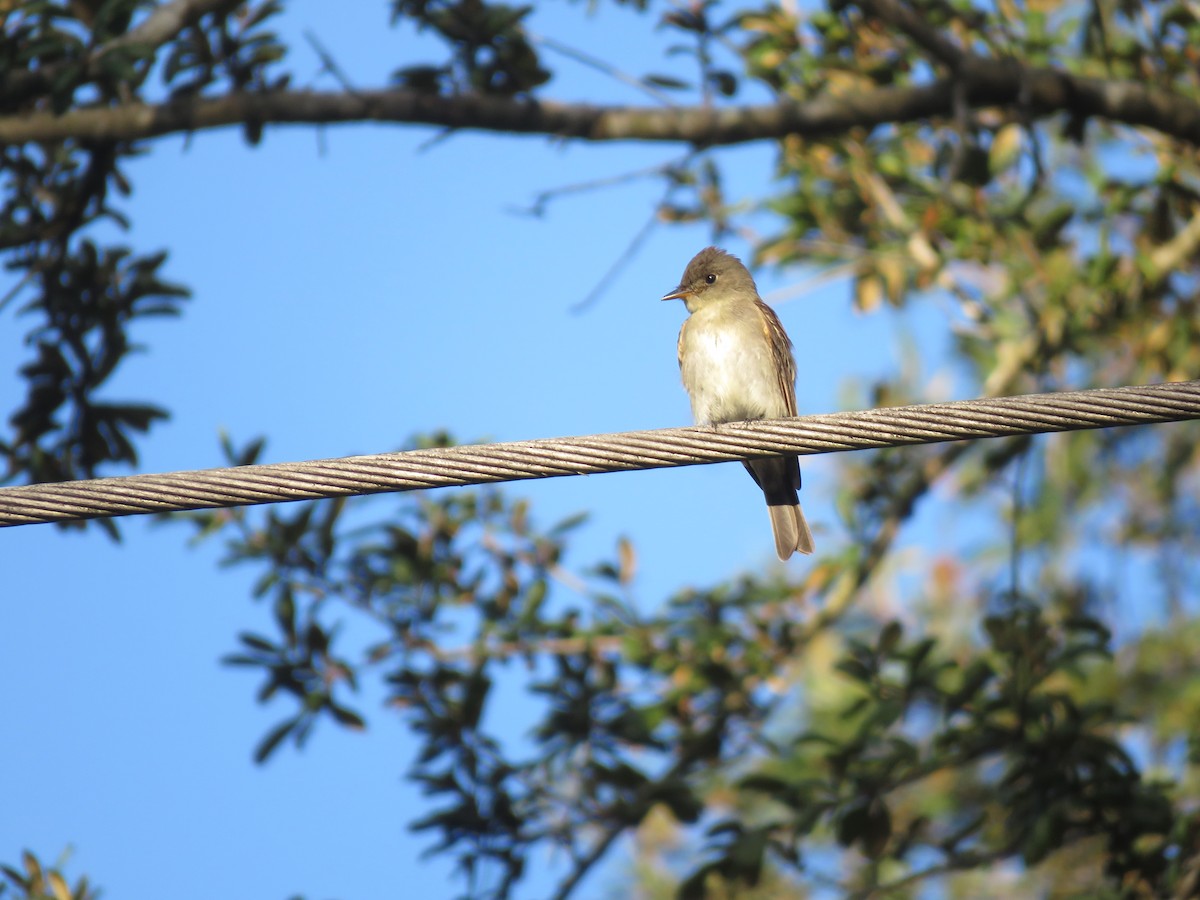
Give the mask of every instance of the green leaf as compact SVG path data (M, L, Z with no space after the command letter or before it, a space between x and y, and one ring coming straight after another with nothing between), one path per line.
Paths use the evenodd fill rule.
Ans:
M669 90L686 90L694 87L690 83L670 76L663 75L651 74L643 77L642 80L646 85Z
M326 708L340 725L358 731L365 730L366 725L365 721L360 714L348 708L339 705L330 700L326 704Z
M259 744L254 752L254 761L259 764L264 763L276 750L282 741L291 734L298 724L299 719L288 719L273 728Z

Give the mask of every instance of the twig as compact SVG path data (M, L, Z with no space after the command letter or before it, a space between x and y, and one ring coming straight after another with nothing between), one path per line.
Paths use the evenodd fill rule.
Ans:
M583 181L538 192L531 206L524 208L510 207L510 211L517 214L539 217L543 215L547 204L558 197L618 186L648 177L669 176L680 168L683 163L676 162L663 165L656 165L616 175Z
M1151 279L1154 283L1158 283L1177 270L1184 260L1200 249L1200 210L1190 220L1171 240L1155 249L1150 255Z
M916 43L956 73L971 56L942 34L929 26L918 13L893 0L859 0L859 6L869 14L899 28Z
M553 900L567 900L571 893L588 872L607 852L611 846L627 829L637 823L633 816L643 814L648 800L656 794L660 786L683 776L700 757L698 749L684 754L665 772L658 778L644 783L637 789L633 801L620 800L620 813L586 854L577 860L574 870L562 881L553 895ZM718 731L724 728L724 721L718 719L711 727L710 731ZM698 739L692 746L702 747L706 742Z
M584 298L570 307L570 312L577 313L585 311L602 296L612 282L638 252L643 244L659 223L658 209L657 205L650 215L621 254Z
M643 80L583 51L577 49L546 36L526 30L525 35L530 41L603 73L638 90L667 107L673 107L677 105L670 96L648 84Z
M856 258L845 262L825 267L815 275L796 283L772 292L764 299L769 305L776 306L790 301L806 294L823 284L851 275L861 265L861 258Z
M674 179L668 178L667 188L647 219L622 253L586 296L570 308L573 313L580 313L588 308L599 299L624 267L630 262L659 223L659 211L679 185ZM672 171L685 168L694 156L690 153L681 160L661 169L668 177Z
M329 73L341 86L348 94L357 96L358 90L353 84L340 66L328 50L310 30L303 31L304 37L318 57L321 63L321 71Z
M33 279L36 273L36 269L31 267L17 282L0 300L0 312L20 293L21 289Z

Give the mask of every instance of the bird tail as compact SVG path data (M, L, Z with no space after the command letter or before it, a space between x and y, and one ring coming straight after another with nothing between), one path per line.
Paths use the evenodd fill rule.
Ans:
M814 543L810 529L799 504L800 472L797 457L782 457L746 461L744 465L764 493L770 515L778 557L785 562L795 552L811 555L814 551Z
M795 552L811 554L815 551L812 534L798 502L794 505L788 504L768 505L778 558L785 561Z

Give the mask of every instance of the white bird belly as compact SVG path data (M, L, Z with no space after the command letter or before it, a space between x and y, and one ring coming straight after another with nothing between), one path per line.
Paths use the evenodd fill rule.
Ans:
M788 412L771 352L763 336L753 332L743 323L736 323L734 327L722 327L722 323L706 322L698 312L692 316L683 336L681 367L682 380L689 394L694 418L697 424L717 424L725 422L786 416Z

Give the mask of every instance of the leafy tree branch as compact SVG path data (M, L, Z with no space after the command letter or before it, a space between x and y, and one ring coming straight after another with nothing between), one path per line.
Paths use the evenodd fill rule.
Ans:
M642 141L717 146L794 137L817 139L894 123L913 123L955 116L959 100L973 107L999 107L1035 119L1061 114L1148 128L1189 143L1200 144L1200 104L1160 88L1128 82L1079 77L1051 68L1027 69L1009 62L974 60L955 76L938 79L928 84L877 89L775 105L720 107L601 107L548 100L488 95L442 95L402 89L338 92L276 91L258 94L239 93L217 98L190 97L158 104L130 104L100 109L79 109L65 113L0 117L0 141L134 141L232 126L298 125L379 122L602 141Z

